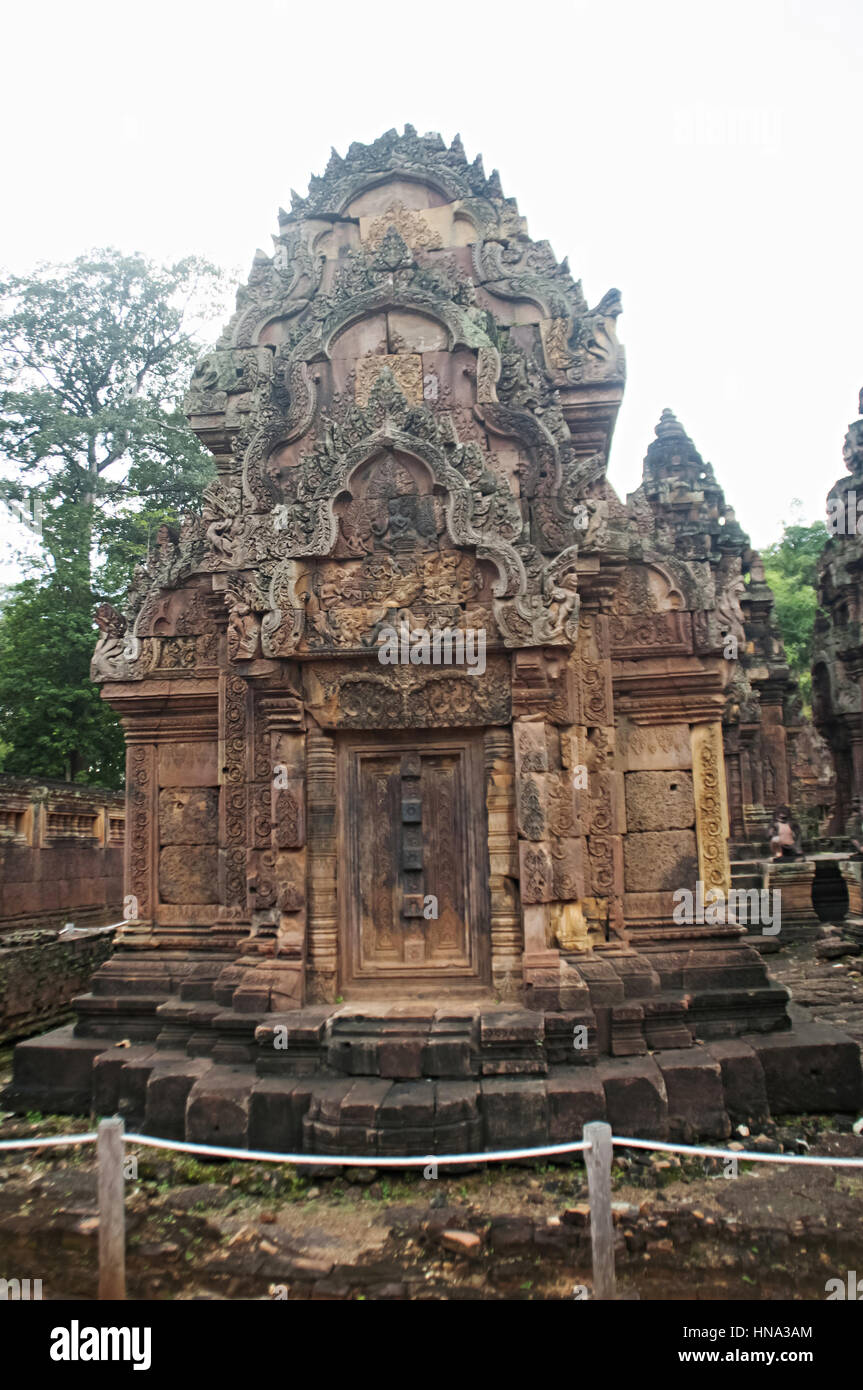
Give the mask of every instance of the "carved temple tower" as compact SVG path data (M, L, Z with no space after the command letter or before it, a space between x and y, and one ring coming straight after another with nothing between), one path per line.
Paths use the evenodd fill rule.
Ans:
M622 504L605 478L607 455L625 378L615 290L592 310L565 263L530 238L515 202L460 147L407 129L338 156L281 218L272 257L259 252L231 323L195 371L185 409L218 467L203 507L137 576L126 615L105 614L93 669L128 736L127 891L136 914L79 1008L77 1028L19 1048L13 1102L118 1106L155 1131L266 1146L423 1152L577 1133L582 1120L606 1113L642 1132L727 1132L728 1115L782 1101L786 1065L801 1065L780 989L734 923L674 922L674 890L730 886L722 721L735 664L724 659L722 596L740 572L738 533L726 517L717 556L656 521L650 495ZM825 1033L805 1053L824 1071L841 1062L837 1094L858 1094L860 1065L852 1045ZM461 634L465 660L428 659L438 633ZM665 421L651 457L650 484L670 488L658 457L675 429ZM391 633L412 634L407 660L391 660ZM132 1059L109 1049L116 1037L134 1041Z
M818 607L813 645L813 714L816 726L829 744L836 772L837 794L832 832L839 835L850 833L860 839L863 807L863 390L859 400L860 417L849 425L842 448L847 475L838 480L828 494L828 517L833 531L820 558L818 582Z
M728 505L710 463L705 462L681 424L668 409L662 415L645 458L642 485L628 499L628 505L642 517L659 545L680 557L709 566L715 593L715 617L723 637L723 651L730 663L723 718L723 734L731 847L742 853L765 846L776 809L788 804L809 835L818 835L834 793L826 746L802 712L774 609L774 594L766 581L763 563Z

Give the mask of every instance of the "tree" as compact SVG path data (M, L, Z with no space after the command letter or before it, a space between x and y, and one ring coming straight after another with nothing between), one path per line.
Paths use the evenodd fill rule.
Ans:
M0 742L4 771L118 783L122 740L118 725L89 682L89 660L97 637L91 614L100 600L120 601L136 564L160 524L197 509L203 487L213 474L212 460L187 427L179 404L202 345L201 329L214 313L224 310L224 279L214 266L192 257L165 268L110 249L84 255L67 265L38 267L31 276L10 276L0 285L0 444L7 466L0 497L40 502L43 553L32 575L5 595L0 614Z
M781 539L768 547L762 552L766 580L774 592L776 616L783 639L791 672L798 682L804 705L808 710L811 702L811 665L812 641L817 605L817 580L818 560L828 537L828 530L824 522L810 523L795 522L784 525Z
M89 681L89 665L94 643L89 587L73 573L54 575L48 583L30 577L15 587L0 616L0 715L3 743L0 753L3 771L14 775L59 778L117 787L123 783L123 740L116 716L100 698L99 688Z

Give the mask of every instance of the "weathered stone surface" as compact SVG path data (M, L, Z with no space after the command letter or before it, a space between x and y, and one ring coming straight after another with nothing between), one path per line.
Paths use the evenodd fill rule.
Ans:
M723 1087L721 1066L718 1061L701 1049L660 1051L655 1055L665 1084L668 1102L668 1124L670 1137L690 1142L698 1136L713 1138L728 1138L730 1127Z
M837 1031L824 1025L798 1022L792 1032L753 1036L747 1039L757 1056L763 1069L769 1107L773 1114L837 1111L856 1112L863 1106L863 1080L859 1047L853 1041Z
M685 772L638 771L625 774L626 817L628 831L636 832L692 828L695 821L695 807L691 775Z
M218 768L217 745L212 741L171 742L160 745L158 757L158 779L160 787L195 787L212 788L218 785Z
M190 787L176 787L161 791L159 797L159 830L160 842L163 846L174 845L203 846L216 844L218 835L218 790L214 788Z
M693 886L697 875L697 856L695 835L690 830L670 830L629 834L624 843L624 884L627 892L674 890Z
M186 1135L191 1142L234 1148L248 1147L249 1138L250 1089L247 1077L240 1071L223 1067L214 1066L194 1084L189 1094L186 1111Z
M550 1143L562 1143L581 1139L583 1126L595 1120L606 1120L605 1092L601 1080L592 1067L579 1067L551 1071L546 1082L548 1109L548 1139Z
M717 1060L721 1068L725 1107L732 1123L744 1123L761 1124L768 1116L769 1112L763 1067L757 1054L748 1043L739 1038L713 1040L706 1050Z
M595 1068L604 1088L608 1121L616 1134L632 1137L665 1139L668 1133L668 1099L664 1078L655 1061L646 1057L601 1060Z
M151 1073L147 1084L145 1120L146 1132L163 1138L180 1139L186 1138L186 1105L194 1084L210 1070L212 1062L206 1059L166 1060L157 1064Z
M218 853L216 847L197 847L192 854L187 847L178 845L165 847L159 855L159 892L163 901L169 903L189 903L204 904L218 902Z
M623 766L633 771L675 769L690 769L692 764L690 733L688 724L679 724L639 726L624 720L619 725L617 730L618 750Z
M88 1113L92 1092L92 1066L96 1057L106 1049L104 1040L75 1037L70 1025L19 1044L14 1053L13 1081L3 1094L3 1104L11 1109L21 1110L34 1109L39 1102L39 1108L48 1113Z
M538 1080L531 1080L515 1077L483 1078L481 1102L483 1115L485 1145L490 1148L511 1146L540 1145L548 1141L548 1103L545 1082Z
M15 931L0 936L0 1045L28 1035L40 1027L45 1027L65 1014L72 999L87 989L90 977L111 954L114 935L112 931L63 939L48 931Z

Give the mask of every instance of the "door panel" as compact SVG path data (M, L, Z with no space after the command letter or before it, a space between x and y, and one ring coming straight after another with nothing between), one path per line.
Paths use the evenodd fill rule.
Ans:
M346 862L340 876L342 911L342 986L407 982L411 979L484 982L487 974L487 895L485 814L481 749L474 737L449 741L438 737L426 743L397 744L391 736L343 746L340 804Z

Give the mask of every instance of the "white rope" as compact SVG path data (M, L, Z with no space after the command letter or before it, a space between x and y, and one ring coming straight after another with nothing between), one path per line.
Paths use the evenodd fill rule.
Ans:
M12 1140L0 1140L0 1149L17 1149L38 1148L47 1146L70 1145L81 1144L97 1141L97 1133L87 1133L61 1136L50 1136L43 1138Z
M589 1142L583 1141L532 1148L480 1151L459 1154L412 1156L277 1154L266 1151L233 1148L176 1141L133 1133L124 1133L125 1142L154 1148L235 1160L287 1163L293 1165L379 1167L424 1167L432 1164L449 1166L546 1157L582 1152L592 1147ZM697 1146L613 1135L611 1142L615 1146L660 1152L679 1153L726 1160L730 1157L742 1161L832 1167L863 1167L863 1157L831 1157L758 1152L717 1147ZM0 1140L0 1150L26 1149L96 1142L97 1133L14 1140Z
M631 1139L612 1135L612 1144L627 1147L726 1159L730 1157L748 1162L770 1162L782 1164L804 1164L819 1166L863 1167L863 1157L849 1158L779 1154L684 1145L649 1140Z
M592 1147L588 1142L582 1141L538 1148L486 1151L446 1155L430 1154L423 1156L387 1156L369 1155L359 1156L292 1154L275 1154L263 1151L228 1148L159 1139L143 1135L129 1133L124 1136L126 1142L181 1152L198 1153L239 1160L270 1161L298 1165L382 1167L421 1167L435 1165L471 1164L548 1156L583 1151Z

